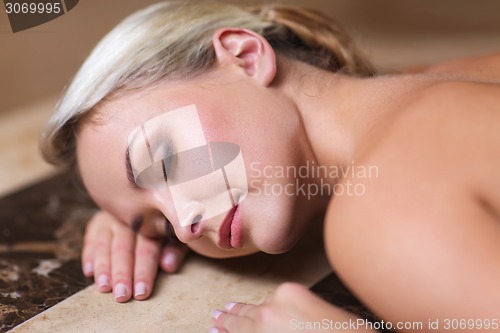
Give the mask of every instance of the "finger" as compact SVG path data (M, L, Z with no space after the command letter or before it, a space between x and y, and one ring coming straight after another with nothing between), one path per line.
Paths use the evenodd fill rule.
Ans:
M241 303L230 302L225 305L226 311L226 312L239 315L242 316L248 316L248 314L255 311L258 307L255 305L251 304Z
M113 224L113 237L111 249L111 260L112 278L113 292L116 302L126 302L132 297L132 281L135 251L135 233L129 228L120 224Z
M254 333L254 322L251 318L230 313L219 310L214 310L212 313L213 320L215 328L220 331L223 329L230 333L236 332L239 333Z
M93 218L87 224L84 235L83 247L81 257L82 271L86 277L91 277L94 275L93 262L94 257L93 252L94 247L93 244L94 237L93 226Z
M173 244L168 244L164 245L161 253L161 257L160 266L165 272L172 273L176 272L182 265L189 251L189 249L186 245L178 241Z
M111 291L111 272L110 253L112 238L112 233L110 228L105 225L99 223L100 222L97 218L90 223L92 223L91 228L85 247L92 250L88 250L91 254L93 262L94 277L97 288L100 292L107 292Z
M146 299L150 296L158 270L158 264L161 247L161 243L159 240L146 237L141 235L137 235L136 242L134 273L134 298L140 300Z

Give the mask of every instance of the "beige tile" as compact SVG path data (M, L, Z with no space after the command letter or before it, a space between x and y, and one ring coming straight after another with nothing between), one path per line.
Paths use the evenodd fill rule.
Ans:
M38 146L38 141L42 128L52 113L56 102L57 97L50 97L39 102L28 105L24 107L13 110L5 114L0 114L0 196L32 183L37 180L55 172L54 167L50 166L42 159Z
M116 303L111 294L99 294L93 285L76 294L15 328L12 333L30 332L49 332L53 333L82 332L139 332L143 333L172 332L205 332L211 325L211 309L222 308L228 301L244 301L252 303L261 303L282 281L296 281L309 286L318 281L330 271L322 246L321 225L292 251L282 255L268 255L260 254L253 256L228 260L214 260L192 255L180 273L171 275L161 274L158 280L156 289L152 298L146 301L133 301L123 304Z

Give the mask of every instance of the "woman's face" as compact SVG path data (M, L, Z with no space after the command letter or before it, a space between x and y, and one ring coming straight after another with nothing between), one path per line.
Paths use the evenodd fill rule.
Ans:
M238 256L260 251L275 253L287 251L296 243L313 214L312 202L294 192L297 180L276 171L282 168L293 168L303 164L307 147L300 119L291 101L282 93L273 88L262 86L242 76L216 69L202 78L189 81L164 83L145 90L117 94L94 110L94 119L87 121L80 127L77 137L77 159L83 181L90 195L101 208L111 213L120 221L148 236L164 236L169 221L179 239L201 254L214 257Z

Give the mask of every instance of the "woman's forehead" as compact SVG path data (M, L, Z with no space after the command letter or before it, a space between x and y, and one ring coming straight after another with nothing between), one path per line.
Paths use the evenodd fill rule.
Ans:
M138 124L171 111L179 109L188 105L195 104L194 91L195 87L178 84L174 86L170 83L164 83L149 88L119 92L109 97L98 106L96 111L108 121L121 122L127 123L132 121L137 126Z

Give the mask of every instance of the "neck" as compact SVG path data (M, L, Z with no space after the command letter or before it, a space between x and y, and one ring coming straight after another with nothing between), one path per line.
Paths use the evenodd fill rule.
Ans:
M375 135L380 132L401 109L398 105L403 105L412 92L436 80L432 77L424 75L398 75L382 76L371 78L357 78L344 75L326 72L307 65L300 64L298 70L307 75L294 75L301 78L290 85L289 95L293 100L302 119L305 133L308 140L311 153L317 165L332 166L343 168L358 162L363 153L373 141ZM327 179L331 183L336 183L340 179Z

